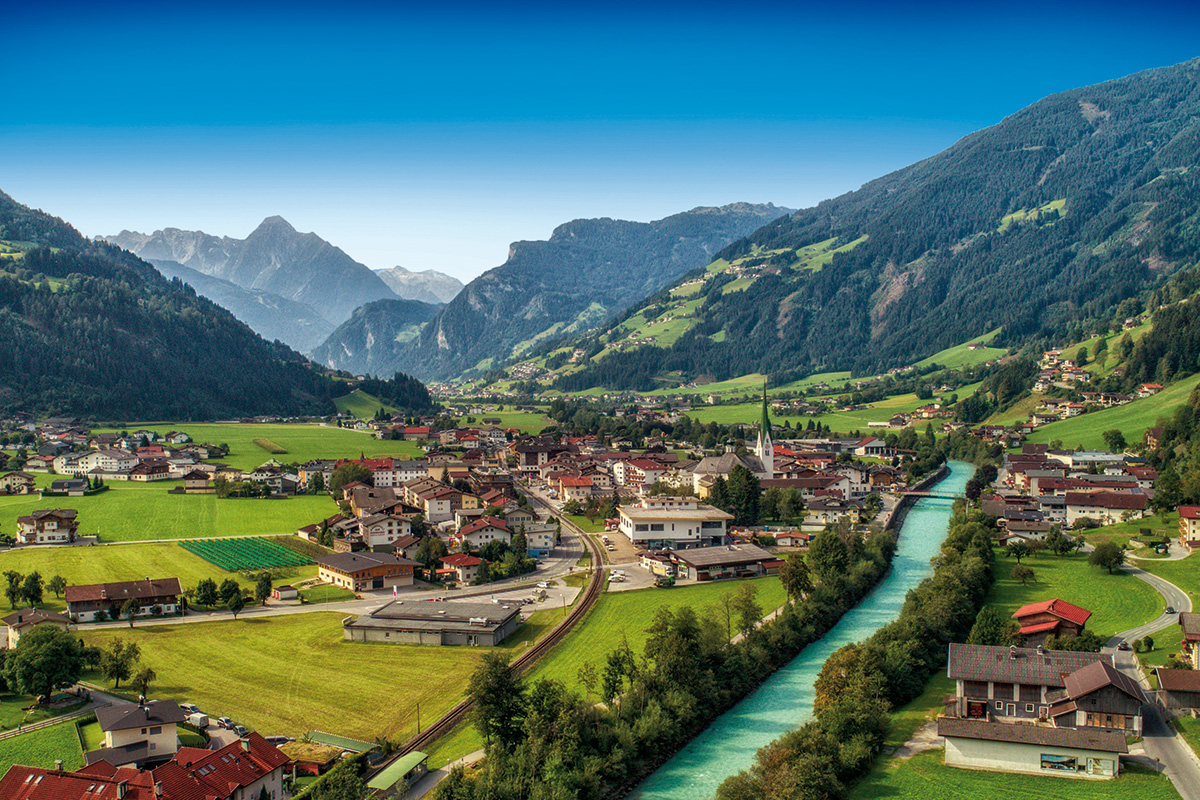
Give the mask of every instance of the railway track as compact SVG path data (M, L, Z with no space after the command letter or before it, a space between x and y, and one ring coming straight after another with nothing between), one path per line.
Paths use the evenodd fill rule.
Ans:
M562 621L514 661L511 666L519 673L525 673L548 651L565 637L579 620L586 614L599 598L604 586L603 569L593 569L582 596ZM437 721L407 741L398 751L397 758L415 750L421 750L448 733L464 719L474 703L470 698L465 698L453 707ZM534 497L536 501L545 506L582 540L585 547L591 552L593 565L600 565L603 561L601 550L593 539L570 521L558 515L555 510L539 498Z

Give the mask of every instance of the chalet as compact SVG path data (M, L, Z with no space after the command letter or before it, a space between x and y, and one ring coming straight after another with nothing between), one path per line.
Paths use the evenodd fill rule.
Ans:
M359 552L355 553L336 553L315 559L318 566L318 577L321 581L345 588L355 592L412 586L414 579L414 567L418 566L417 562L388 553Z
M564 501L575 500L585 500L591 497L593 493L593 482L590 477L563 475L558 478L559 490Z
M1020 626L1019 632L1027 646L1041 645L1049 636L1063 637L1076 636L1083 632L1086 623L1092 612L1058 599L1054 599L1026 605L1018 609L1012 616Z
M453 554L444 556L440 560L444 568L438 571L446 577L445 573L449 573L451 578L464 585L471 583L477 578L479 567L485 562L481 558L466 554Z
M1150 397L1163 390L1163 386L1155 383L1146 383L1140 385L1136 393L1137 398L1142 399Z
M54 612L40 609L23 609L15 612L1 619L7 628L6 646L10 651L16 647L20 637L30 630L41 625L50 625L65 630L69 628L70 620L63 616Z
M186 720L186 716L175 700L161 700L144 703L113 705L96 709L96 720L104 734L103 747L84 754L88 764L104 761L116 767L132 765L138 768L170 760L177 752L177 724Z
M1179 506L1177 510L1179 514L1179 540L1185 547L1190 542L1200 540L1200 506Z
M384 514L373 514L358 518L358 533L361 540L367 547L372 549L379 546L388 545L394 545L398 540L411 534L411 523L408 519Z
M17 517L17 541L23 544L66 544L74 541L78 528L77 511L73 509L45 509L33 511L30 515Z
M1200 612L1180 612L1177 618L1182 630L1182 638L1181 647L1191 663L1194 669L1200 668L1200 629Z
M17 495L29 494L35 491L35 477L27 472L17 471L15 472L10 472L0 477L0 492L7 494L19 494Z
M201 470L193 470L183 475L184 487L185 494L205 494L215 492L215 488L212 487L209 474Z
M455 540L461 544L469 543L472 548L478 549L492 541L500 541L507 545L511 543L512 531L504 520L489 516L485 516L462 527L456 535Z
M25 461L24 469L31 472L49 472L53 467L54 458L50 456L32 455Z
M65 595L68 615L73 622L95 622L97 613L104 612L114 620L118 617L124 604L131 599L137 601L139 608L136 616L157 616L175 614L180 610L179 596L182 592L178 578L159 579L72 586L66 586Z
M520 607L517 603L510 604L459 602L438 602L394 600L370 614L347 620L342 624L345 641L380 642L404 644L489 646L498 645L521 624Z
M130 481L139 482L151 482L171 479L169 466L164 459L156 459L143 460L128 471Z
M1077 492L1067 491L1066 496L1066 522L1070 527L1081 518L1095 519L1103 525L1108 525L1144 516L1148 507L1148 497L1143 494L1135 494L1110 491L1085 491Z

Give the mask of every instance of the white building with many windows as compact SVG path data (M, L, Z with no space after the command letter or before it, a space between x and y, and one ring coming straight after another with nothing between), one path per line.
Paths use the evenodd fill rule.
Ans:
M648 549L668 548L673 549L691 548L725 543L729 523L733 516L712 506L700 503L696 497L650 496L632 505L624 505L619 508L620 523L618 529L637 547Z

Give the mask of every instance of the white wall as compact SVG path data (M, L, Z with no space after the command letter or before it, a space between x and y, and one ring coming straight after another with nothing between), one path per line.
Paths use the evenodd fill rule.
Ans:
M1104 753L1059 747L946 737L945 763L952 766L1009 772L1016 772L1064 777L1094 779L1104 779L1115 777L1115 773L1108 775L1089 774L1086 770L1089 765L1089 759L1104 759L1111 761L1114 772L1119 758L1117 753ZM1070 772L1056 769L1042 769L1041 754L1050 754L1058 756L1074 756L1085 771Z

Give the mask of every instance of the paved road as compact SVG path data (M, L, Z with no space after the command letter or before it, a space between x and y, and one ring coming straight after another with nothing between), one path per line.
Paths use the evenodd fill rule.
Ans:
M1162 769L1184 800L1200 800L1200 761L1187 743L1165 719L1156 702L1143 706L1143 745L1146 756L1162 765ZM1103 652L1113 653L1118 670L1139 681L1151 698L1150 684L1131 651L1119 651L1115 649L1118 643L1144 637L1177 624L1178 614L1163 614L1149 623L1121 632L1107 642ZM1172 606L1177 612L1190 611L1193 606L1190 597L1177 586L1137 567L1126 565L1122 569L1151 585L1162 595L1167 606Z

